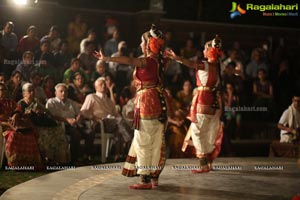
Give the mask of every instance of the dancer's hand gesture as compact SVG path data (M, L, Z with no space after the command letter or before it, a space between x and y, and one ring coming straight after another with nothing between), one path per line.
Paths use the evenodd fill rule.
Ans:
M93 56L94 54L94 57L100 60L105 61L104 58L105 60L105 56L103 54L102 50L98 51L94 51Z
M172 49L168 48L166 50L165 48L164 56L169 58L174 59L176 58L176 55Z

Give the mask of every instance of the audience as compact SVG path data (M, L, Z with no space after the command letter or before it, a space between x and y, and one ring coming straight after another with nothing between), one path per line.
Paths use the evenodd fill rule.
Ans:
M23 76L23 80L27 82L31 79L30 78L31 73L37 68L34 65L34 56L32 52L30 51L25 51L23 54L22 58L22 62L21 63L17 65L16 70L17 71L21 72L22 76Z
M101 77L95 81L95 87L96 93L90 94L87 96L81 108L81 113L85 118L96 121L100 120L104 120L104 125L105 129L109 132L113 132L115 135L114 139L115 145L115 162L119 159L121 155L127 154L125 147L129 146L133 136L132 137L133 132L120 115L117 111L115 105L111 99L107 97L106 92L107 87L105 82L105 78Z
M29 26L27 30L27 35L23 36L20 40L19 42L18 49L17 49L19 54L22 55L23 55L24 52L29 51L34 52L38 49L39 45L39 39L37 37L37 29L36 27L32 25L33 26Z
M80 107L77 103L72 100L68 98L67 91L67 85L63 84L64 83L60 83L55 86L55 93L56 97L48 100L46 104L46 107L54 118L59 121L64 123L65 127L65 133L70 137L70 141L71 163L76 165L79 161L80 153L80 141L82 137L85 139L85 155L89 160L91 159L92 149L94 138L94 133L86 133L80 128L82 127L80 121L81 118L80 113Z
M27 34L18 41L17 36L14 32L14 24L10 22L5 23L0 33L0 91L0 118L5 115L10 116L13 109L18 113L18 106L12 103L7 105L15 105L6 110L9 114L1 112L3 107L1 103L4 89L10 102L19 102L24 96L34 96L34 101L42 105L48 100L47 107L52 104L58 106L61 110L49 112L65 124L67 134L70 138L71 148L71 161L76 164L80 160L79 143L80 139L84 138L86 142L84 154L85 158L91 160L95 129L91 128L83 118L89 119L93 112L99 112L94 109L90 110L94 105L87 105L90 99L86 99L92 91L93 84L101 77L105 77L105 100L110 102L112 111L100 117L95 115L97 119L103 119L107 127L111 126L115 135L115 160L119 159L125 151L132 137L132 131L129 127L132 123L135 87L128 84L131 80L132 67L97 61L93 55L93 51L98 48L97 37L95 30L91 29L86 33L87 25L79 14L60 34L57 26L52 26L47 34L39 40L36 25L30 25L27 29ZM229 51L225 47L223 52L228 52L228 57L223 57L221 69L224 89L223 96L225 107L230 107L240 105L266 107L269 112L243 112L243 121L263 119L274 122L279 118L280 114L288 105L297 81L290 82L297 76L297 59L296 55L291 59L289 46L282 46L271 49L269 45L257 43L257 48L253 49L250 62L247 63L249 49L241 48L239 41L235 41ZM182 69L180 63L166 60L166 66L164 81L171 94L174 112L170 117L167 136L171 158L184 156L178 151L182 139L185 135L188 124L186 120L189 105L192 100L192 92L194 80L191 76L194 71L186 68ZM43 134L38 141L38 151L44 162L52 164L60 164L68 162L68 150L58 151L59 144L63 150L66 142L62 137L55 141L56 133L61 134L60 126L41 128L30 119L28 123L35 127L36 134ZM115 26L111 30L110 39L104 38L103 44L105 54L112 56L129 55L129 49L126 43L120 40L119 32ZM177 50L181 49L181 55L186 58L195 59L202 59L194 44L194 38L188 38L181 48L174 43L171 32L167 30L165 46ZM240 137L241 118L240 113L232 111L225 111L223 117L225 121L225 129L230 129L231 139ZM34 88L34 92L22 91L22 86L31 81L32 85L27 90ZM7 134L13 148L18 139L14 140L15 134ZM17 130L33 133L29 127L19 125ZM7 125L5 129L14 133L16 128L4 120ZM57 147L50 150L46 143L56 143ZM32 139L31 147L34 152L36 147L32 136L27 136ZM270 64L266 58L266 54L273 55ZM67 83L67 87L62 84L55 90L55 85L61 82ZM53 138L44 139L52 130ZM116 125L118 120L124 121L125 125ZM285 135L282 140L292 142ZM96 91L93 98L97 99L97 94L102 93ZM20 124L27 121L21 119ZM231 130L232 124L236 128ZM267 74L270 80L266 80ZM80 108L84 114L80 114ZM111 120L112 115L115 119ZM65 152L64 156L61 152Z

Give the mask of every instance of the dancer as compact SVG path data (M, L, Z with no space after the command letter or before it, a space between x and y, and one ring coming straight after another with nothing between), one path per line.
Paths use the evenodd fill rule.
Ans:
M188 117L192 122L184 142L182 150L185 151L186 147L189 143L191 135L193 144L196 150L196 155L200 162L200 168L191 172L195 173L210 172L212 161L217 157L220 151L222 138L222 127L220 121L221 109L221 102L218 93L215 91L219 81L219 59L221 55L221 39L217 36L212 40L205 43L204 56L208 61L197 62L182 58L176 55L171 49L167 49L165 53L167 57L174 59L179 62L188 67L196 69L197 91L193 98L189 116Z
M153 25L150 30L142 35L140 45L145 57L134 58L122 56L120 57L105 57L102 52L95 52L95 56L101 60L108 62L115 62L126 65L135 66L133 76L137 90L135 102L134 127L135 129L134 136L125 164L122 174L130 177L139 174L141 179L140 183L129 186L132 189L151 189L154 187L158 186L158 179L165 163L165 146L164 135L167 119L167 113L168 107L166 101L166 94L162 87L162 74L164 65L163 60L162 49L164 42L162 32Z

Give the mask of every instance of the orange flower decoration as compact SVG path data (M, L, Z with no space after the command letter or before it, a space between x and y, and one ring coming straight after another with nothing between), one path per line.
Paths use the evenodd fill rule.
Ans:
M158 38L150 37L149 40L149 47L150 51L156 54L158 54L160 50L164 43L164 40L160 38Z
M223 52L220 50L216 48L215 48L212 47L208 49L207 53L207 57L208 57L212 60L216 60L222 56Z

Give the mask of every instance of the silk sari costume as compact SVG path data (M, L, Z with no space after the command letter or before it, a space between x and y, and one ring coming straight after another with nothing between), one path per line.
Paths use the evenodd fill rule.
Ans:
M135 134L122 174L126 176L134 176L137 174L150 174L154 177L158 177L165 163L165 141L164 135L167 112L168 107L166 98L166 94L163 89L161 84L161 80L159 76L159 66L156 58L152 57L147 57L145 67L141 68L136 68L133 75L137 89L137 93L135 101ZM151 141L155 141L153 145L153 151L143 150L138 146ZM145 132L152 132L156 136L147 136ZM148 157L143 158L139 158L139 154L144 154Z
M196 79L197 89L196 93L193 98L188 118L192 122L188 131L182 150L185 151L188 144L190 144L189 139L191 135L193 145L195 149L196 157L200 158L200 166L207 166L207 164L212 162L220 153L223 134L223 130L222 125L220 119L221 111L219 108L217 96L215 93L215 90L219 82L218 63L211 63L207 61L202 61L199 65L199 69L196 70Z
M168 107L167 95L162 86L162 70L163 65L159 62L158 53L146 57L145 62L143 67L136 67L134 71L133 76L137 90L135 101L134 126L134 136L122 173L123 175L130 177L138 175L145 176L149 176L152 178L158 178L165 164L165 138L164 134L166 126L168 111Z

